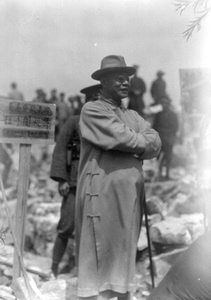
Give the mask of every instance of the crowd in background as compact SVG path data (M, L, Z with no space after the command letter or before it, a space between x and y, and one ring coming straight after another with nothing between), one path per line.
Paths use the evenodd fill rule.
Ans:
M176 140L176 134L179 128L178 118L171 100L167 91L167 84L164 78L165 72L158 70L156 73L156 78L151 82L151 86L148 88L144 79L140 77L138 73L139 67L138 65L133 65L136 71L130 80L130 88L127 99L123 99L124 105L130 109L137 111L144 118L151 123L152 127L159 132L162 139L164 154L167 152L171 153L174 144ZM40 88L35 90L35 96L32 100L32 102L36 102L48 104L56 104L56 110L55 141L62 127L69 117L75 115L79 115L82 107L85 102L84 95L67 96L64 92L59 91L55 88L51 89L49 95L44 89ZM20 100L24 100L23 94L18 90L17 83L11 83L11 90L8 95L9 98ZM145 100L145 95L148 89L151 97L151 103L147 104ZM167 167L170 163L171 155L167 154ZM168 170L166 176L168 179ZM164 159L165 161L165 154Z
M122 100L125 106L138 112L142 116L152 123L154 119L154 116L162 110L162 104L163 100L168 99L169 104L172 110L174 110L173 104L167 92L167 86L166 81L162 78L166 74L162 71L157 71L156 76L157 76L152 82L150 87L148 88L145 82L145 80L138 76L139 65L134 65L136 72L132 78L131 77L130 88L128 98ZM56 104L57 109L56 120L56 137L59 132L61 128L70 115L78 115L84 103L84 96L78 95L71 96L67 96L64 92L60 92L55 88L52 89L49 94L44 90L44 89L40 88L35 90L35 96L32 100L33 102L37 102L49 104ZM146 104L145 95L148 89L151 97L151 105Z
M35 98L31 101L36 102L38 102L48 104L55 104L56 106L56 119L55 134L56 138L62 127L68 118L70 116L79 114L81 109L83 105L83 97L77 95L66 98L66 96L64 92L58 92L55 88L50 91L50 93L49 97L48 97L46 92L42 89L37 89Z

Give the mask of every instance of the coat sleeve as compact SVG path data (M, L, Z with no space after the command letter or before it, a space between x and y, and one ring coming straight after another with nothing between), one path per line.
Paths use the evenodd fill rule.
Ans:
M59 182L60 181L68 181L69 176L67 170L67 146L71 139L76 126L78 126L78 121L80 120L77 120L72 117L71 116L63 126L61 131L57 139L57 141L53 152L51 168L50 173L50 177L54 180Z
M137 114L136 114L138 126L138 129L139 133L143 135L145 140L145 148L144 152L138 157L142 160L151 159L155 157L159 154L161 147L161 141L158 132L151 128L150 124Z
M150 148L149 144L157 138L157 143L152 144L152 148L157 146L156 151L160 146L160 141L159 136L154 132L156 131L149 130L148 135L143 128L143 132L137 132L129 127L121 121L119 117L111 110L110 110L96 102L90 102L83 106L80 120L80 124L81 136L93 144L105 150L112 150L110 149L137 154L141 154L145 152L145 150ZM145 121L140 117L147 130L148 128L148 123L144 124Z

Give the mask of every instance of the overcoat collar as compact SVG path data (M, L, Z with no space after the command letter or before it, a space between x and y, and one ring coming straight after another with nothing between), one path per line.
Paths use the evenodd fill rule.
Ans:
M119 105L118 105L115 100L114 100L110 98L106 98L102 95L100 95L99 100L100 100L109 104L110 104L111 109L115 110L117 108L125 109L125 107L121 101Z

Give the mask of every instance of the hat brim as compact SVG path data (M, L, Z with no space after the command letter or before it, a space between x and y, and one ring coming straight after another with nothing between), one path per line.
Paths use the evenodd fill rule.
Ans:
M110 67L112 68L107 68L98 70L94 72L91 76L92 78L96 80L100 80L103 74L109 73L112 72L124 72L128 74L129 76L133 76L131 75L135 74L136 70L134 67Z
M102 88L101 84L95 84L97 85L93 85L82 89L79 91L83 94L85 94L85 95L94 93L98 91Z

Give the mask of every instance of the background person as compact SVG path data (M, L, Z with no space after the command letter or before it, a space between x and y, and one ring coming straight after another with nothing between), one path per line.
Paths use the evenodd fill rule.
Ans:
M47 103L56 104L58 103L57 89L53 88L50 92L50 96Z
M97 100L99 98L101 91L102 87L101 84L95 84L97 85L93 85L85 88L80 91L81 93L85 95L85 102L87 102L91 100Z
M24 98L23 93L18 90L17 83L13 82L10 87L11 87L11 89L8 95L9 98L12 99L20 101L24 101Z
M157 75L157 78L152 82L150 92L152 97L154 101L154 105L155 105L159 104L161 99L166 96L166 83L164 79L163 80L163 75L166 74L162 71L158 71L156 75Z
M159 153L161 144L159 136L155 130L151 129L149 124L135 111L124 108L121 103L122 98L127 97L129 88L129 76L134 74L135 68L126 66L123 56L111 55L104 58L101 63L101 68L92 74L92 78L101 82L102 88L101 94L98 100L88 102L83 106L80 119L81 147L76 204L76 245L78 276L77 296L81 299L108 299L116 296L120 299L128 299L135 286L135 266L136 252L142 216L142 203L144 195L144 180L142 168L142 160L154 158Z
M59 95L57 106L58 106L58 117L59 129L59 133L66 120L68 119L69 115L68 107L65 101L65 95L64 93L60 93L60 97Z
M36 95L34 99L32 101L34 102L47 103L46 96L46 94L44 90L42 89L36 89L35 91Z
M153 128L159 133L161 140L162 143L161 152L158 158L159 160L160 155L163 155L163 157L160 164L160 174L162 177L162 171L165 166L165 178L166 180L170 179L169 173L170 171L172 156L173 147L176 142L176 135L179 128L179 123L177 115L171 108L171 100L167 96L160 99L160 103L162 106L162 111L161 111L154 115Z
M55 277L57 277L59 270L59 265L67 248L68 240L73 237L74 228L75 206L75 199L77 183L78 166L80 153L79 121L79 113L78 115L70 116L62 128L57 140L53 155L50 175L52 179L58 182L58 186L59 194L63 197L61 209L61 214L57 229L58 231L53 250L52 263L51 269ZM82 89L81 91L86 97L85 101L94 100L99 92L101 85L95 85Z
M138 65L134 65L135 71L135 73L133 77L131 77L130 81L129 100L128 108L131 109L135 110L137 112L142 116L143 114L143 110L145 106L143 97L145 92L146 92L146 85L143 79L138 76L138 71L139 67Z

